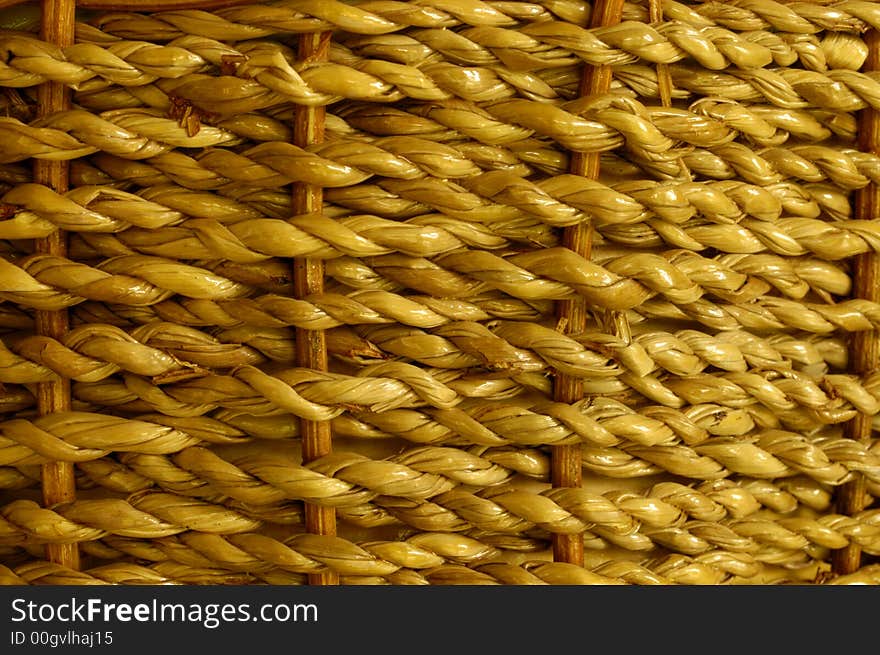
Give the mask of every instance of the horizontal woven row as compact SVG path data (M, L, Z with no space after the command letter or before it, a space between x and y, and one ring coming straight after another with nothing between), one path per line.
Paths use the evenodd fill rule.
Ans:
M281 0L206 10L135 12L77 10L73 44L58 44L41 35L39 7L27 1L0 13L0 584L308 584L329 573L342 584L877 584L880 549L880 447L871 432L880 415L880 377L853 339L868 343L880 323L880 303L864 292L861 268L880 248L880 224L866 207L880 180L880 154L864 145L865 116L880 108L880 73L871 70L870 36L880 25L880 2L652 1L624 3L618 23L591 27L598 5L580 0L363 2ZM49 465L70 472L73 498L46 502ZM553 467L569 445L582 480L562 485ZM583 78L603 66L611 73L608 91L585 95ZM69 89L72 105L47 112L41 104L49 87ZM303 358L307 338L327 352L328 370ZM325 32L326 56L303 56L303 42ZM583 545L583 561L563 561L553 544ZM327 428L333 448L313 454L313 431ZM572 233L589 225L589 248L572 248ZM65 171L66 187L45 182L46 166ZM315 511L335 517L335 531L315 529ZM47 405L46 395L70 388L68 405ZM57 547L76 548L79 566L59 560ZM587 327L572 329L572 307L584 307ZM320 209L303 211L299 192L320 199ZM844 551L859 562L851 571L833 561ZM303 265L321 281L303 293ZM578 169L589 157L598 158L598 177ZM565 383L582 390L573 401L559 395ZM62 333L46 331L47 321L65 321ZM46 249L61 234L66 248Z

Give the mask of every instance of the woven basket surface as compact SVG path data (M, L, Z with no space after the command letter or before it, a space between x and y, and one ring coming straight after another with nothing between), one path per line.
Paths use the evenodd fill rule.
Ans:
M0 9L0 580L9 584L501 584L748 585L880 583L879 449L871 431L880 408L877 356L880 147L873 121L880 96L873 28L880 25L880 2L640 0L599 5L579 0L276 1L233 3L156 10L78 5L73 36L66 43L41 32L39 4L24 3Z

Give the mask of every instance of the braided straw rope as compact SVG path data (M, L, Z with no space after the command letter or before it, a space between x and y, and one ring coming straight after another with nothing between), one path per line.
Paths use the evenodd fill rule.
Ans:
M880 451L875 440L852 431L880 418L880 378L852 340L871 341L880 325L880 305L866 293L857 260L880 253L880 229L865 200L880 183L880 154L859 139L867 113L880 109L880 83L867 33L880 27L880 5L868 2L640 2L615 3L424 0L417 3L283 0L212 8L141 12L96 10L76 15L73 43L46 37L24 5L0 15L0 584L878 584ZM66 471L73 495L48 498L41 473L47 466ZM47 388L70 388L70 402L47 411ZM71 105L47 107L41 97L51 88L70 95ZM63 330L46 331L46 316L70 317ZM48 169L66 171L67 185L45 179ZM64 250L39 245L63 238Z

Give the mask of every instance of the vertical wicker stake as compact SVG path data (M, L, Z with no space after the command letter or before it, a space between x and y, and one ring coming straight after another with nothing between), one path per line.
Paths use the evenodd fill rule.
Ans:
M659 94L663 107L671 107L672 103L672 81L668 63L658 63L656 66L657 73ZM662 22L663 18L663 13L662 0L649 0L649 19L652 25L656 25Z
M41 39L63 47L74 43L75 0L42 0ZM49 462L42 466L42 488L44 504L48 505L75 500L76 490L73 464L68 462ZM62 379L57 381L39 384L37 393L38 411L41 415L70 411L71 395L69 379ZM34 163L34 181L49 187L60 193L67 192L69 167L68 162L39 160ZM40 116L71 108L70 91L62 84L47 81L38 88L38 103ZM39 334L62 340L68 328L68 316L66 310L52 311L37 310L36 315L36 329ZM79 569L80 562L78 545L74 544L51 544L47 546L46 558L51 561L73 569ZM34 241L35 252L61 256L67 256L67 238L63 230L57 230L53 235Z
M852 374L861 375L875 371L880 361L880 338L876 330L853 333L849 343L849 369ZM858 255L853 262L853 296L880 303L880 255L872 252ZM870 501L866 491L865 478L857 473L856 478L840 488L836 499L837 511L843 514L852 515L864 509ZM880 154L880 113L869 106L858 113L858 147L862 151ZM873 182L855 194L855 218L861 220L880 220L880 188ZM832 553L832 572L842 575L855 572L860 568L862 552L859 546L853 543ZM872 418L865 414L859 414L845 426L847 437L864 442L870 441L872 433ZM880 33L871 28L865 35L865 41L868 46L868 54L863 71L880 71Z
M553 447L551 466L551 482L554 487L580 487L582 483L582 458L580 445L563 445ZM566 333L573 334L585 332L587 323L587 308L583 299L561 300L557 306L557 315ZM583 541L580 535L553 534L553 560L580 565L584 564ZM607 66L586 66L579 91L582 97L605 93L609 90L611 81L611 69ZM586 258L590 258L592 241L592 228L590 224L581 223L563 229L562 245ZM599 0L592 6L591 27L614 25L620 22L623 8L624 0ZM569 404L579 401L584 397L583 386L579 379L560 373L556 377L554 388L554 397L556 401ZM600 158L599 153L572 153L570 171L574 174L594 179L598 178Z
M325 332L296 328L296 353L298 366L327 371L328 365ZM323 141L325 113L324 107L297 106L295 114L294 137L295 144L302 147ZM304 464L327 454L332 450L330 422L300 420ZM322 261L298 257L293 263L295 292L298 298L323 292L324 266ZM293 185L292 208L295 215L322 211L323 197L322 187L297 182ZM336 535L335 509L306 503L305 508L306 529L311 533L325 535ZM318 61L328 59L331 32L306 34L301 37L298 54L301 61ZM338 584L338 576L332 572L309 575L309 583L319 585Z

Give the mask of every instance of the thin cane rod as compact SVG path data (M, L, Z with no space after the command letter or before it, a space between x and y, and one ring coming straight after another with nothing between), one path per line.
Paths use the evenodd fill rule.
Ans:
M668 64L662 63L658 63L656 66L659 94L662 105L669 108L672 104L672 79ZM649 0L649 18L652 24L658 24L662 22L663 14L662 0Z
M41 39L63 47L74 43L75 0L44 0L42 4L41 27ZM50 462L42 465L42 491L44 504L49 506L59 503L72 501L77 497L73 463L67 462ZM56 381L41 383L37 385L37 404L39 415L70 411L71 401L70 380L62 378ZM68 191L69 162L37 160L33 165L34 181L47 186L60 193ZM45 82L38 89L38 111L41 116L69 109L71 105L70 92L62 83ZM37 333L63 342L70 321L66 310L50 311L37 310L35 320ZM61 565L78 570L80 563L78 545L73 544L47 544L47 559ZM35 252L63 257L67 256L67 236L63 230L57 230L47 237L35 240Z
M580 444L553 446L551 465L551 482L554 487L580 487L582 483L582 461ZM556 314L565 333L574 334L585 332L587 323L587 306L581 299L559 301ZM582 535L566 535L553 535L553 560L582 565L584 560ZM607 66L586 66L581 80L580 96L588 96L605 93L609 90L611 81L611 68ZM592 226L588 223L580 223L563 229L562 244L585 258L590 258L592 241ZM609 26L620 23L624 0L600 0L593 7L591 18L591 27ZM571 404L585 397L581 380L559 372L555 377L554 395L555 401ZM572 153L570 173L593 179L598 178L600 157L599 153Z
M299 366L324 371L328 370L328 357L324 330L297 329L295 337L297 362ZM324 140L325 107L297 106L295 111L294 144L304 147ZM301 420L303 461L307 463L330 453L332 448L330 421ZM320 259L296 258L293 263L295 292L298 298L304 298L312 294L322 293L324 289L324 264ZM322 187L297 182L293 185L292 210L295 215L322 212L323 192ZM331 507L324 507L307 503L305 507L305 519L307 530L315 534L336 535L336 523L335 510ZM299 42L298 55L301 60L322 61L328 58L331 32L304 34ZM320 585L338 584L338 575L332 571L309 575L309 583Z
M872 252L855 256L853 266L853 296L876 302L880 301L880 255ZM876 330L852 333L849 342L849 362L850 372L861 375L877 370L880 352L880 339ZM870 501L866 491L865 478L857 473L856 478L839 488L836 500L837 509L841 514L852 515L864 509ZM880 112L870 107L860 111L858 118L858 146L861 151L880 154ZM880 220L880 187L873 182L855 193L854 204L856 218L862 220ZM862 549L854 542L843 548L832 553L832 572L843 575L855 572L861 567ZM858 414L845 425L846 437L863 442L870 442L872 435L872 418L865 414ZM872 28L864 36L868 49L868 55L863 67L864 71L880 71L880 33Z

